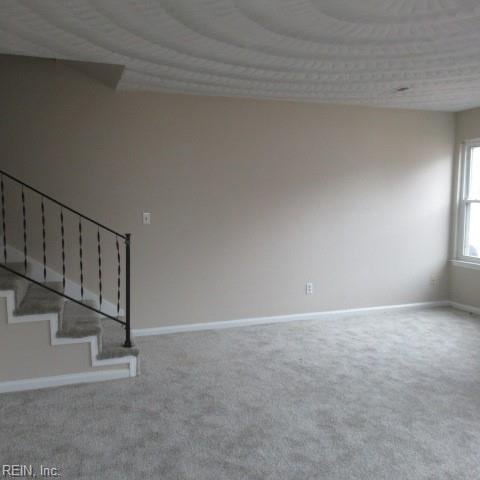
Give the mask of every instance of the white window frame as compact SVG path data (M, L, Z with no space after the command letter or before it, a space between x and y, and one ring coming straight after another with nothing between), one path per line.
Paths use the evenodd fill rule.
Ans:
M480 138L463 142L461 152L459 176L459 189L457 214L456 249L456 259L461 262L467 262L471 264L476 264L480 266L480 258L469 256L465 254L465 243L468 236L468 229L469 225L468 216L468 205L475 203L480 203L480 198L476 199L467 199L470 179L470 170L471 152L473 148L480 148Z

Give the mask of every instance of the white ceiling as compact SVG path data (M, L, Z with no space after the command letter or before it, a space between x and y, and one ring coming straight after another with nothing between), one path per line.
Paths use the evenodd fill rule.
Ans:
M294 99L327 103L358 104L455 111L480 106L480 0L0 0L0 52L126 65L118 89L141 89L262 98ZM408 91L398 92L398 87L409 87Z

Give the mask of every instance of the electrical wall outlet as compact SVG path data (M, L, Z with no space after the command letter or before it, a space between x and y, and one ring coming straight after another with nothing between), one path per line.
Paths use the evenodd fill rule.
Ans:
M143 220L143 224L145 225L149 225L151 222L151 213L147 212L143 212L142 218Z
M305 294L308 295L313 295L314 291L314 286L312 282L307 282L305 285Z

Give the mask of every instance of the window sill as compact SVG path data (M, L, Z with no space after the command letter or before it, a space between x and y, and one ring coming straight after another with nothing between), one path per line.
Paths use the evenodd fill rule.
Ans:
M458 260L454 259L455 260L450 260L453 265L457 267L459 267L476 270L480 270L480 261L479 263L462 260Z

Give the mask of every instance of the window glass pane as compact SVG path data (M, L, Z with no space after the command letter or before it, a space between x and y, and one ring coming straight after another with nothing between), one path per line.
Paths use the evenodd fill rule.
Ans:
M480 199L480 147L474 147L471 149L470 166L470 175L469 198L472 199Z
M480 204L474 203L468 207L467 218L468 218L467 235L467 240L465 246L465 255L475 257L480 257Z

